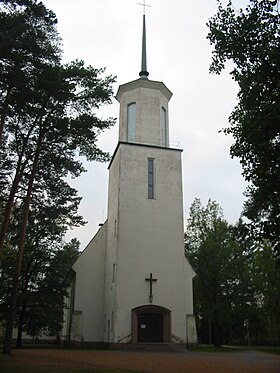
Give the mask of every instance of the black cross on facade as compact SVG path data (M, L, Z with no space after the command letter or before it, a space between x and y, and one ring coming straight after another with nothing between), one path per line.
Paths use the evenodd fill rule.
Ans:
M153 292L152 290L153 282L156 282L157 280L158 279L154 279L152 273L150 273L150 277L145 279L146 281L150 282L150 289L149 300L151 304L153 301Z

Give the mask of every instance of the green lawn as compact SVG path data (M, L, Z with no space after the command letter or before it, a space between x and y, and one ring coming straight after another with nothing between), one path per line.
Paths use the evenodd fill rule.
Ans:
M250 349L257 351L265 352L280 355L280 347L276 347L260 346L254 346Z
M251 346L250 348L247 346L242 345L234 346L225 346L217 348L212 345L201 345L199 346L191 349L191 351L206 352L235 352L247 350L251 350L270 353L276 354L280 355L280 347L262 346Z
M216 347L213 345L198 345L200 346L189 349L192 351L201 352L233 352L242 351L244 348L240 346L236 347L226 346L220 347Z

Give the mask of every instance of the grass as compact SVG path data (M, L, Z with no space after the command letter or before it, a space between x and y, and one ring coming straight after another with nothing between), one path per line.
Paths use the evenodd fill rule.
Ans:
M244 350L244 348L240 346L236 347L232 348L234 347L228 346L216 347L213 345L198 345L200 346L189 349L192 351L201 352L231 352L240 351Z
M250 348L253 350L263 352L275 354L280 355L280 347L263 346L254 346Z
M192 351L203 352L238 352L246 350L258 351L280 355L280 347L262 346L252 346L250 347L242 345L234 346L228 346L216 347L213 345L200 345L200 346L193 348L189 349Z

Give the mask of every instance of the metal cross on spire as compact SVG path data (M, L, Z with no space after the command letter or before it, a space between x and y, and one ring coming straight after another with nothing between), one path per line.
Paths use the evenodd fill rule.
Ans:
M147 1L143 0L143 3L137 3L138 5L142 5L143 7L143 13L145 16L145 11L146 7L151 7L151 5L146 4L146 2Z

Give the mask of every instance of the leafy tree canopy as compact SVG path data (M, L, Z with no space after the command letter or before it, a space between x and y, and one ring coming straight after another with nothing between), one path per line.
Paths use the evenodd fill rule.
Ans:
M63 321L63 312L64 298L66 295L66 288L65 279L68 271L78 255L79 243L77 240L73 240L68 243L64 243L49 236L42 237L38 231L35 239L33 231L33 235L28 235L25 253L22 264L20 279L20 285L18 290L17 309L15 324L18 331L17 344L20 348L21 344L22 332L24 331L29 335L35 337L45 334L45 335L58 336L61 330ZM6 250L0 258L0 279L2 285L0 291L0 319L6 319L9 309L10 288L13 280L14 265L16 254L16 250L12 246Z
M24 248L45 248L45 244L61 243L61 237L70 226L84 224L77 211L81 197L77 197L77 191L68 185L66 176L78 177L85 170L82 163L77 156L85 156L87 160L108 161L109 154L101 150L97 144L98 134L116 123L114 118L102 119L97 114L100 106L111 103L113 91L112 87L115 77L104 75L105 68L97 69L78 60L63 65L61 61L61 49L60 40L56 27L57 20L53 12L47 9L42 2L35 0L0 0L0 188L0 207L3 211L0 235L0 255L4 248L17 252L12 288L6 292L10 297L9 313L7 319L4 352L10 354L12 333L16 312L16 305L18 290L22 280L21 265L25 261ZM34 255L40 255L41 250L35 250Z
M219 74L224 68L227 60L233 63L231 74L239 86L238 102L229 119L231 125L223 131L232 135L235 141L230 150L231 155L240 159L245 179L250 183L246 193L248 199L245 205L244 213L253 223L255 227L261 235L267 238L276 246L278 245L278 253L280 254L279 240L280 232L280 127L279 119L280 115L280 19L275 0L250 0L249 4L245 9L241 9L237 12L230 0L225 9L218 0L219 5L217 14L208 21L209 31L208 38L214 46L212 63L209 71Z
M224 343L248 343L248 336L244 334L244 320L248 320L251 337L255 343L279 343L279 332L280 328L279 307L280 303L279 290L280 273L273 255L271 242L259 238L255 236L250 226L245 224L241 219L233 226L228 224L224 218L221 207L214 201L209 200L205 207L199 199L195 199L191 206L185 234L185 244L186 256L192 265L196 273L194 281L194 308L197 319L199 333L202 342L219 344Z
M220 345L222 341L222 328L223 324L228 322L229 313L231 306L232 292L232 288L234 280L234 266L230 259L233 255L235 248L232 242L228 223L224 219L221 207L214 201L209 200L205 208L199 199L195 199L191 206L189 217L186 228L185 239L186 256L196 272L195 291L196 312L205 317L212 322L213 330L213 340L216 346Z

